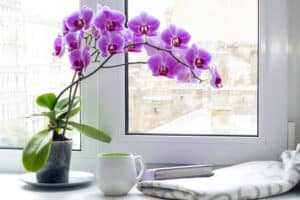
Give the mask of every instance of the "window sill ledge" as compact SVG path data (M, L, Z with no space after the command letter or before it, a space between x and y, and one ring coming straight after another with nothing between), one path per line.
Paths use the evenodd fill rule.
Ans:
M99 190L95 184L81 188L70 189L64 190L57 189L53 190L39 189L32 188L32 187L25 184L18 179L18 174L0 173L0 188L2 188L1 195L1 199L8 199L39 200L45 200L49 199L64 200L79 200L83 199L96 200L105 200L109 198L104 196ZM295 189L288 193L277 197L272 197L272 199L289 200L295 200L300 198L300 184ZM156 198L150 197L142 195L141 193L134 188L127 196L122 197L123 200L140 200L144 199L147 200L158 199ZM117 198L111 198L114 199L119 199Z

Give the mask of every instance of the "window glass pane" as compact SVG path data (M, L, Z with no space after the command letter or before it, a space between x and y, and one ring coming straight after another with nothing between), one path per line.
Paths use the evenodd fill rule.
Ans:
M42 93L53 92L57 93L70 82L73 74L68 64L67 57L60 60L52 56L53 46L53 42L61 28L61 21L64 16L79 8L79 0L70 0L66 1L56 0L47 1L25 0L0 0L0 101L0 147L5 148L12 148L23 147L27 139L33 134L45 127L47 122L42 118L23 118L26 116L41 111L35 104L36 97ZM80 137L78 133L73 139L75 149L80 149Z
M161 30L170 24L186 29L191 33L193 42L210 51L213 56L213 66L217 67L223 76L223 89L212 89L207 81L201 84L188 84L178 83L174 80L152 77L147 65L133 65L128 68L128 133L175 134L220 135L243 135L256 136L258 128L257 82L258 72L258 0L157 0L128 0L128 12L129 18L137 15L142 11L147 11L161 20ZM146 55L136 54L131 54L128 61L147 60Z

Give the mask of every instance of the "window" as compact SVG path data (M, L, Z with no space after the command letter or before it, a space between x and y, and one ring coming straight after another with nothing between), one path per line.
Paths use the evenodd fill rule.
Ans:
M160 131L155 130L155 128L171 123L173 119L163 113L160 117L165 117L168 121L150 128L147 117L133 112L139 110L135 107L142 106L149 113L162 112L161 105L156 104L156 99L151 96L158 96L160 101L169 99L154 90L150 97L137 101L141 104L131 102L135 91L130 86L146 88L139 81L137 85L129 75L144 70L143 75L148 73L146 66L128 66L128 72L123 68L102 71L99 75L99 119L101 128L111 134L113 138L112 143L108 145L100 144L101 152L132 152L143 156L148 163L177 163L228 164L252 160L268 159L277 159L280 154L287 146L287 67L288 21L287 2L279 0L246 0L236 1L224 0L202 1L201 8L207 8L202 11L216 21L207 24L207 30L193 28L201 23L201 11L193 11L195 18L189 19L184 14L198 7L196 1L179 1L174 0L158 1L134 1L130 0L120 1L102 1L102 4L128 13L130 17L142 11L146 11L158 17L164 22L174 20L178 26L195 32L193 41L197 41L216 55L223 48L229 55L231 62L240 62L239 67L244 70L236 70L225 64L214 63L220 68L224 67L231 72L225 73L225 79L232 88L227 88L229 95L222 94L226 89L226 85L219 91L208 91L221 97L209 104L203 104L200 111L211 112L212 124L216 124L215 129L200 130L198 127L182 131L181 125L174 130L168 128ZM229 12L225 13L228 27L218 23L214 11L221 6ZM179 17L174 19L162 16L166 9L170 13L176 1L179 5L174 15ZM159 81L164 81L164 87L170 87L171 83L165 83L166 80L148 77L147 82L150 88ZM249 33L238 37L238 43L232 44L234 34L242 29L248 30L250 26ZM124 62L124 56L118 55L111 61L115 64ZM191 89L206 91L207 85L198 86L187 85ZM182 99L183 105L195 106L193 101L188 100L186 95ZM208 39L213 43L219 36L221 41L217 46L209 45ZM175 94L177 100L176 105L180 105L182 93ZM235 93L238 88L246 95L241 97ZM139 120L138 115L145 121L136 126L133 124ZM251 48L243 45L250 43L254 50L249 54ZM127 97L131 98L127 108L125 103ZM220 54L215 61L219 62L222 58ZM227 38L230 42L226 43L221 42ZM128 59L138 59L136 55ZM227 128L228 123L234 126ZM218 29L217 33L210 31ZM128 75L128 85L125 84ZM234 83L239 83L241 87L235 85ZM203 122L199 120L199 127ZM185 2L181 7L180 2ZM236 76L236 72L242 74ZM125 125L129 118L129 124ZM250 123L244 123L246 119ZM240 20L234 18L244 18ZM246 70L249 66L250 71Z
M63 18L74 11L79 9L79 6L85 5L96 8L97 6L86 0L74 0L61 2L57 0L51 1L17 0L0 0L0 97L0 156L1 160L0 171L24 171L21 160L22 156L21 148L23 147L27 139L46 123L38 118L24 118L28 115L38 111L35 103L35 97L41 93L52 91L57 93L59 91L71 81L73 73L70 69L68 58L58 59L52 56L53 46L53 41L57 35L61 30L61 22ZM72 152L72 169L94 171L95 161L94 157L98 152L97 147L98 143L78 134L73 134L73 150L81 150ZM84 109L81 112L80 120L84 123L98 126L99 120L96 110L98 110L97 99L93 96L98 87L96 76L80 84L80 88L81 104Z
M288 16L287 1L277 0L242 0L238 1L222 0L202 1L208 15L213 14L213 3L220 2L224 9L232 9L236 12L225 12L228 24L233 23L232 19L241 18L251 10L249 21L245 19L230 29L219 24L217 20L207 25L207 31L195 29L194 39L217 56L216 62L221 62L220 49L232 56L238 55L235 61L243 60L240 67L246 70L245 61L251 69L238 77L233 69L224 64L215 63L219 68L230 69L228 73L233 79L225 76L225 80L232 84L234 89L238 88L233 82L242 83L240 89L248 96L240 97L234 97L236 91L229 90L230 95L223 95L227 85L220 91L209 90L205 84L198 86L187 85L204 96L207 91L214 95L221 94L217 101L201 101L200 112L211 113L206 115L211 117L211 122L206 130L194 129L182 130L182 124L174 130L168 128L158 131L154 128L164 126L192 111L189 107L173 119L167 113L162 124L155 123L155 127L150 127L147 123L146 116L141 115L130 112L126 113L126 98L133 94L134 90L126 86L145 87L140 84L133 84L132 79L126 84L126 76L145 68L145 66L140 66L136 69L130 65L127 74L125 68L116 68L102 71L81 84L82 111L81 120L86 123L96 126L108 133L112 136L112 143L104 144L82 137L81 142L81 152L73 152L72 159L72 169L94 170L96 152L130 152L142 155L148 163L172 163L229 164L251 160L272 159L277 159L279 155L287 146L287 103L288 25ZM6 76L0 79L1 84L0 95L10 95L11 99L0 97L0 111L10 108L9 114L5 114L5 119L19 120L26 125L24 117L20 110L25 108L24 103L33 103L34 96L42 91L55 90L68 83L67 74L63 73L64 69L69 72L69 68L64 60L56 61L49 56L52 49L51 42L58 32L58 25L63 16L77 8L78 1L61 2L57 0L49 2L45 1L39 2L31 0L17 0L11 1L0 0L1 4L0 21L0 58L0 73L20 72L24 76ZM164 23L171 20L175 20L176 24L193 32L192 26L198 25L201 19L186 19L184 15L196 1L187 0L183 6L178 6L175 15L182 13L177 19L170 18L166 19L159 16L165 12L170 13L175 4L183 2L178 0L151 1L151 5L144 0L136 1L130 5L133 0L115 0L109 1L99 0L100 3L122 11L132 16L141 11L148 11L160 18ZM0 166L0 170L22 170L21 159L21 151L1 149L0 155L5 161ZM150 96L134 106L144 105L148 100L151 104L144 106L148 114L152 112L162 113L161 104L152 104L155 99ZM6 139L0 141L0 147L21 147L26 137L22 132L11 143ZM38 82L29 83L39 78L36 72L27 78L28 69L39 70L46 69L49 75L43 85ZM239 30L249 28L250 32L237 43L231 44L230 35ZM188 95L178 92L176 105L195 106L187 97ZM10 11L12 7L17 6L19 10L26 1L32 6L27 18L22 10ZM126 58L122 55L116 55L109 64L116 64L123 63ZM244 42L249 38L254 51L249 54L249 46L239 49L240 43ZM4 105L5 102L18 101L17 95L23 95L25 99L11 107ZM80 4L96 8L97 1L81 0ZM148 82L152 84L162 80L170 89L173 83L165 83L166 80L154 78ZM54 81L50 78L58 69L62 78ZM22 27L21 31L6 34L8 27L18 28ZM146 122L136 127L133 122L138 120L138 115ZM8 138L9 134L0 129L0 137ZM214 42L220 36L221 43L213 46L209 42ZM23 29L27 22L35 31L29 34L32 29ZM16 92L17 84L24 81L20 90ZM28 113L34 108L31 104L24 113ZM133 109L132 96L129 102L129 109ZM239 102L235 105L231 105L230 98ZM32 133L30 130L22 127L21 131ZM46 17L49 23L40 25ZM29 40L33 48L25 47ZM235 123L243 125L234 130ZM210 31L218 28L221 34ZM244 92L249 85L252 92ZM16 41L22 41L17 44L17 52L14 48ZM130 117L126 128L126 115ZM204 34L203 37L197 35L197 31ZM51 70L47 67L49 63L53 64ZM4 114L0 113L0 120L4 119ZM226 127L225 126L234 122L234 126ZM239 123L244 119L250 123ZM195 16L203 14L195 11ZM14 85L8 89L7 83ZM246 115L251 116L243 118L239 115ZM91 66L88 70L92 70L96 66ZM21 132L12 130L12 134ZM41 36L38 30L43 29ZM127 88L129 96L125 96ZM228 137L229 133L236 137ZM242 137L241 132L248 137ZM240 82L236 79L243 77ZM128 59L137 59L136 56ZM143 135L135 133L148 133ZM3 122L4 126L10 125ZM19 16L17 20L13 16ZM26 20L22 26L22 20ZM27 99L27 93L31 99Z
M152 1L142 0L138 1L128 0L128 14L129 18L136 16L146 7L148 12L160 19L161 23L161 31L170 24L174 24L189 31L192 36L192 42L212 52L213 60L212 65L219 69L223 78L223 89L211 89L208 81L198 84L185 84L164 78L153 78L147 65L136 65L128 67L128 97L127 101L128 111L128 134L163 134L186 135L227 135L258 136L258 103L257 99L258 55L258 0L196 0L167 0L163 1L157 0ZM129 61L147 60L147 55L129 54ZM203 74L202 79L206 79L207 74Z
M25 117L38 112L35 102L36 97L42 93L51 92L57 93L71 81L73 72L69 69L68 58L61 60L51 56L53 49L53 41L61 29L61 21L66 14L70 13L79 8L79 1L75 0L62 2L57 0L53 1L17 0L0 0L0 86L0 148L22 148L27 140L30 136L43 128L47 123L44 119L39 117L29 118ZM80 149L80 134L73 134L74 149Z

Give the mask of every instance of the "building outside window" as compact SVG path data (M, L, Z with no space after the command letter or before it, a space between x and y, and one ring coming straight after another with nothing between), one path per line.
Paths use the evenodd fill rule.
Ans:
M0 87L0 148L22 148L29 137L41 129L47 123L43 117L26 118L25 117L38 112L35 100L38 95L49 92L58 92L70 82L73 74L68 63L68 58L58 59L51 55L53 50L53 41L61 29L61 20L65 15L70 13L79 8L79 1L75 0L62 2L57 0L53 1L13 0L0 0ZM80 139L79 134L75 134L74 141L74 149L80 149Z
M192 34L192 42L212 53L213 66L218 68L223 78L223 89L211 89L207 71L202 74L203 84L178 83L174 80L163 78L153 78L147 65L136 65L128 67L128 104L129 108L128 123L128 132L134 134L141 133L154 134L232 135L258 136L258 97L258 21L258 0L213 0L209 1L203 0L195 1L167 0L163 1L155 0L150 2L146 0L135 1L128 0L128 12L129 18L136 16L146 7L148 12L159 18L161 22L161 27L166 27L171 24L175 24L179 27L184 28ZM130 54L129 59L135 61L148 59L146 55Z

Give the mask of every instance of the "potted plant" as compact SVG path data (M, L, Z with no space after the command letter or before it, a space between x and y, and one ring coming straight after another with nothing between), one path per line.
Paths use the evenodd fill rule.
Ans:
M80 99L76 95L80 82L90 77L100 70L107 68L121 67L127 64L148 64L153 76L162 76L182 82L201 83L201 74L205 71L210 72L211 76L210 83L215 88L220 88L222 84L222 80L220 75L216 68L210 65L211 57L210 53L205 50L200 48L195 44L189 45L191 37L187 31L172 24L160 33L158 31L160 23L158 19L143 12L138 16L131 19L125 25L125 17L123 13L109 8L99 6L96 15L89 7L84 7L79 11L73 13L65 18L62 23L62 33L54 40L54 56L61 57L65 52L69 52L69 58L72 70L74 70L74 75L70 84L60 92L57 96L53 93L48 93L40 95L36 100L37 105L47 109L45 112L32 115L47 117L49 121L48 127L34 135L28 142L23 151L23 165L27 171L37 172L38 181L50 183L65 182L68 180L68 172L71 152L72 148L71 141L66 136L66 132L74 128L91 138L104 142L111 142L111 137L102 131L88 125L75 122L71 120L81 110ZM141 52L145 49L149 57L148 61L123 63L112 65L108 65L109 60L117 54L124 53ZM87 72L86 70L91 63L99 64L93 71ZM62 99L62 97L65 93L69 93L67 97Z

